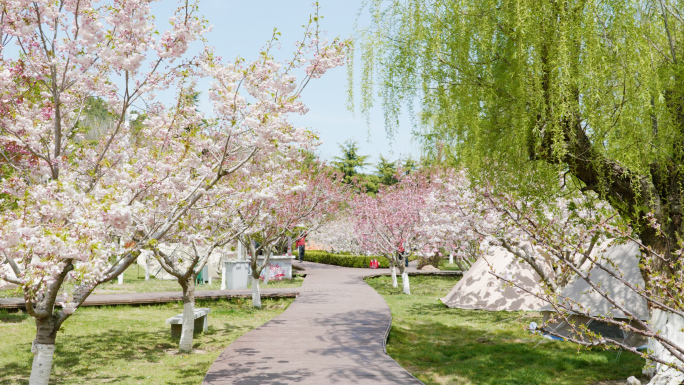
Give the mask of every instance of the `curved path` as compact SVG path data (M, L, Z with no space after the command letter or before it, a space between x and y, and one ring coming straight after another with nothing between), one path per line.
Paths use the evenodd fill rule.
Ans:
M241 385L262 384L282 385L287 384L423 384L407 372L386 354L384 345L391 322L390 309L382 297L362 280L364 276L373 274L374 270L346 268L304 262L299 265L306 269L307 276L296 299L286 311L264 325L245 334L230 345L217 359L208 371L203 384L208 385L231 384Z

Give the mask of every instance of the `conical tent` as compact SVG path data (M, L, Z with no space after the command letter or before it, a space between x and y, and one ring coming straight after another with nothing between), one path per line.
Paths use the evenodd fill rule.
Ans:
M513 287L497 277L493 273L503 277L521 287L533 293L542 294L542 290L539 276L529 264L518 260L514 255L502 248L498 248L492 255L480 257L464 275L447 296L440 300L447 306L453 308L473 309L495 311L520 311L539 310L546 302L517 287Z
M644 298L602 269L594 266L588 274L592 282L600 286L600 288L609 294L611 298L641 320L648 320L649 315L647 302ZM643 288L645 284L639 268L639 247L635 242L607 247L602 258L599 262L617 275L633 285ZM628 318L628 316L611 304L608 300L593 289L586 280L578 278L565 287L560 296L561 300L568 299L567 304L578 303L592 316L610 316L621 319ZM551 305L546 305L541 311L552 311ZM612 264L617 265L618 271L613 268Z
M629 323L634 327L639 327L634 321L630 321L628 316L614 306L604 297L595 291L584 279L578 278L567 286L559 296L559 300L576 311L568 317L568 321L574 325L574 327L564 320L549 323L546 327L563 336L572 336L579 325L585 325L588 329L605 337L617 339L628 345L637 347L646 343L645 337L629 331L620 330L619 326L592 319L585 314L593 316L609 316L621 321ZM624 307L637 318L643 320L648 320L649 312L646 300L623 283L602 269L594 266L588 274L592 282L608 293L614 301ZM599 262L617 275L633 285L643 288L644 282L639 269L639 246L635 243L631 242L626 244L610 246L603 253L603 257ZM555 310L548 304L541 309L547 322L555 316ZM616 266L618 270L613 269L612 265Z

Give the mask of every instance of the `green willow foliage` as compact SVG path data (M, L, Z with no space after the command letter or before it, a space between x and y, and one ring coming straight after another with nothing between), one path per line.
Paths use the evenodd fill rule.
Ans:
M682 107L682 43L684 36L683 2L623 0L578 0L560 1L538 0L372 0L367 5L373 24L361 33L359 49L363 61L361 110L367 113L378 96L384 108L388 132L395 130L402 107L420 99L424 151L429 156L439 152L447 161L465 166L475 175L491 177L522 189L534 182L544 190L557 184L558 172L579 173L568 159L578 156L577 147L568 143L581 140L570 127L579 127L589 138L594 168L608 167L603 160L610 159L625 169L620 178L628 177L635 191L640 190L639 177L650 174L654 163L675 161L679 165L684 121ZM613 187L608 177L600 179L592 189L604 193Z

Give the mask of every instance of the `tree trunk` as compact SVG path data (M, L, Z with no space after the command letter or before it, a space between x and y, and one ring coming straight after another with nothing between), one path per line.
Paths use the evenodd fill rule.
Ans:
M684 318L678 315L659 309L652 309L649 322L652 328L660 332L662 336L667 338L680 347L684 346L684 333L681 332L684 327ZM665 365L648 361L643 371L644 375L653 376L648 385L680 385L684 379L684 373L678 371ZM648 350L653 352L655 356L667 362L677 363L679 361L674 357L658 342L653 339L649 339Z
M458 258L455 261L457 265L461 270L464 274L468 269L467 265L465 265L460 258Z
M401 275L402 279L402 283L403 293L410 295L411 293L410 294L409 278L408 273L402 263L399 264L399 268Z
M56 318L53 316L46 319L36 319L36 336L32 344L31 351L34 355L29 383L31 385L47 385L50 377L52 363L55 350L55 342L57 330L56 322Z
M264 269L264 285L267 286L270 280L270 263L266 265Z
M454 258L453 253L450 253L449 256L449 264L454 264Z
M252 296L253 306L254 308L258 308L260 309L262 307L259 286L259 278L256 278L252 277Z
M195 299L194 295L195 285L195 275L193 273L185 284L181 283L183 290L183 303L184 307L183 314L182 329L179 347L179 352L191 352L193 344L194 324L194 319Z
M149 281L150 277L150 268L149 257L146 256L145 259L145 281Z
M392 286L395 288L399 287L398 286L397 278L396 273L395 264L394 266L394 261L390 260L390 266L392 281Z

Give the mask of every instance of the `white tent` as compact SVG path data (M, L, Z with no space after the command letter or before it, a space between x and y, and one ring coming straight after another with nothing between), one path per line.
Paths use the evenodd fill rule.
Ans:
M618 338L633 346L639 346L645 343L645 339L641 336L628 333L619 329L619 327L595 320L581 314L582 313L594 316L611 316L616 319L627 322L629 317L610 303L607 299L595 291L586 280L579 278L567 285L558 298L567 306L575 310L569 321L577 326L582 323L595 333L599 333L605 337ZM625 308L637 318L641 320L648 320L649 312L646 300L623 283L613 277L609 273L598 267L592 267L588 274L592 282L608 293L611 298ZM601 258L598 262L614 273L633 285L643 288L645 284L639 269L639 246L632 242L626 244L607 247ZM562 335L569 336L573 333L571 326L560 319L558 323L548 324L549 328ZM548 305L542 308L545 321L551 318L556 314L552 306ZM617 267L617 272L612 265Z
M515 287L496 277L492 272L509 280L533 293L542 294L539 275L535 272L529 264L520 261L512 254L503 248L499 248L491 255L480 257L464 275L447 296L440 300L447 306L453 308L474 309L494 311L520 311L539 310L546 302L519 288Z

